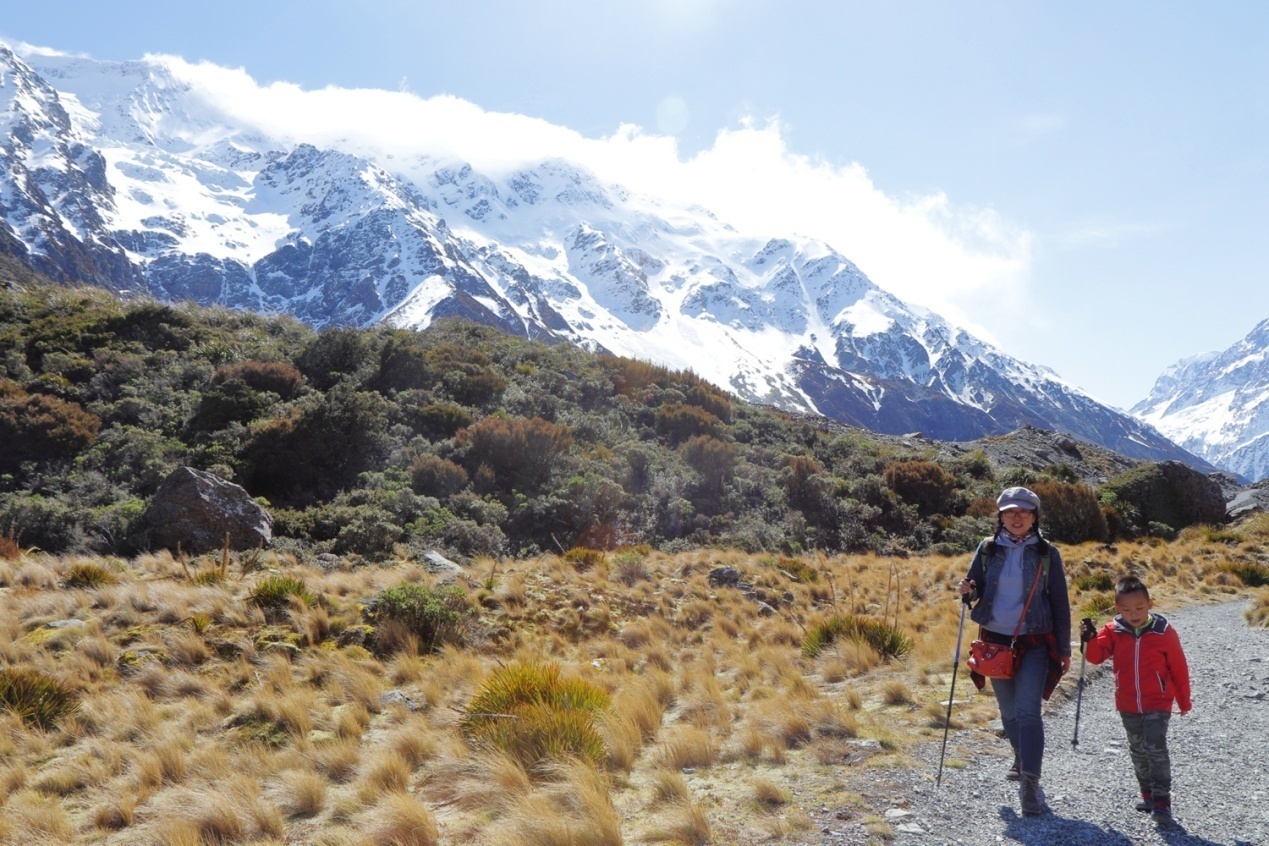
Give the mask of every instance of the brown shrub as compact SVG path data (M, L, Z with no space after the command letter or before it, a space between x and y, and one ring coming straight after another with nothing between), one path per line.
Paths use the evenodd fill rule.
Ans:
M274 362L248 361L235 364L223 365L217 369L212 379L212 385L218 385L233 381L240 381L256 391L267 391L277 394L284 400L288 400L294 396L305 383L305 379L298 369L288 363Z
M951 496L956 484L956 478L937 464L928 461L913 460L894 462L885 468L884 477L888 486L906 502L915 505L923 516L949 512L951 504Z
M484 419L456 434L456 441L466 452L465 463L469 470L487 467L492 471L499 487L505 491L529 491L535 489L547 480L554 465L573 446L573 436L569 427L554 424L540 418L531 418L494 416Z
M411 486L416 493L443 499L462 490L467 485L469 478L467 472L459 465L431 454L424 454L415 458L410 466Z
M1107 521L1097 494L1092 488L1080 483L1048 482L1035 482L1031 488L1041 500L1042 527L1044 534L1052 540L1067 543L1079 543L1087 541L1101 541L1106 539L1108 530Z
M29 394L14 382L0 379L0 442L5 446L0 452L0 472L13 472L25 461L44 461L72 457L95 443L101 420L75 403L42 394Z

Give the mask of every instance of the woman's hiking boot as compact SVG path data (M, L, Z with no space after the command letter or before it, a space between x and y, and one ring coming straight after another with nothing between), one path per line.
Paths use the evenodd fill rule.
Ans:
M1021 777L1020 772L1020 758L1018 752L1015 751L1012 765L1007 771L1005 776L1007 780L1015 781L1019 781Z
M1149 813L1153 811L1154 807L1154 801L1151 793L1147 791L1142 791L1140 800L1136 802L1134 806L1136 810L1145 813Z
M1163 822L1171 821L1172 817L1170 796L1164 796L1153 798L1152 816L1156 821Z
M1045 808L1040 796L1039 777L1028 773L1021 773L1019 794L1022 813L1026 816L1038 816L1044 814Z

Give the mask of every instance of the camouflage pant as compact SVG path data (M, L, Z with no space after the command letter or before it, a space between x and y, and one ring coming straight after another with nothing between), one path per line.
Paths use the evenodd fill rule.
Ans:
M1168 712L1157 711L1138 714L1119 712L1127 733L1129 750L1134 770L1142 793L1151 795L1156 799L1171 797L1171 775L1170 760L1167 744L1167 732L1170 716Z

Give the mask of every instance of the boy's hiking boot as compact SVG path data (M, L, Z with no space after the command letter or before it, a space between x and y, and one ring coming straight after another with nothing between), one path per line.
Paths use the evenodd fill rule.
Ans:
M1156 797L1153 799L1152 816L1157 822L1168 822L1172 821L1171 802L1170 796Z
M1152 812L1155 806L1153 798L1150 792L1142 792L1140 800L1136 802L1134 806L1136 810L1144 813L1148 813Z
M1012 765L1011 766L1006 773L1006 780L1019 781L1021 777L1020 772L1020 759L1018 753L1015 752Z
M1024 816L1038 816L1044 814L1045 808L1040 796L1039 777L1028 773L1021 773L1020 778L1020 784L1019 793L1021 809Z

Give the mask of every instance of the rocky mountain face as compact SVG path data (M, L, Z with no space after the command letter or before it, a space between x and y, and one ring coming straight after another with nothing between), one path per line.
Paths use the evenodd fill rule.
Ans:
M546 160L494 174L422 153L408 161L267 138L229 117L205 95L158 60L117 63L39 54L20 56L0 43L0 251L62 282L102 286L118 292L293 315L315 326L388 324L423 329L440 317L461 317L532 337L564 341L693 371L749 400L828 417L883 433L919 432L943 440L970 440L1032 424L1146 460L1176 459L1212 469L1141 421L1098 403L1045 368L1014 359L935 315L890 296L829 245L805 239L744 236L703 209L671 206L608 183L566 160Z
M1254 481L1269 478L1269 319L1255 326L1247 336L1223 352L1205 354L1180 361L1169 368L1158 378L1149 395L1132 409L1132 413L1157 428L1183 447L1225 470Z

